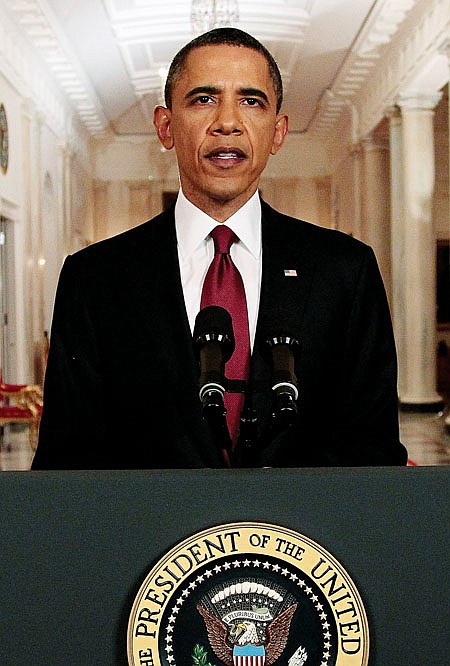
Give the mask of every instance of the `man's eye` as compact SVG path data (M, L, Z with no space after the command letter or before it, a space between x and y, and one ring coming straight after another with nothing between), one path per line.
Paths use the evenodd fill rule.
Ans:
M261 106L261 102L259 99L255 98L246 98L243 100L244 104L245 104L249 106Z
M211 96L207 95L202 95L198 97L194 100L194 102L200 104L207 104L211 102L212 100Z

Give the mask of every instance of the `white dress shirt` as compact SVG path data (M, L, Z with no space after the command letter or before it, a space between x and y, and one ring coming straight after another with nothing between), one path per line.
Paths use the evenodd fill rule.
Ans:
M203 284L206 273L214 255L214 242L208 235L219 223L188 201L180 188L175 207L175 220L180 270L185 303L191 329L193 331L196 317L199 311ZM261 243L261 206L258 191L232 216L223 223L234 231L239 240L232 245L230 252L233 261L240 272L243 280L247 302L251 348L253 348L260 295L262 250Z

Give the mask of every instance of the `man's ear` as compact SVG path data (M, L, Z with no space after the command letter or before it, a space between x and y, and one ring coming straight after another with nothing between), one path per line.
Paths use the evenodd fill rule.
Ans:
M288 132L288 116L285 114L279 114L277 117L275 127L275 132L272 145L271 152L272 155L275 155L283 145L285 137Z
M157 105L154 110L153 122L159 139L165 149L170 150L174 145L171 129L171 111L162 105Z

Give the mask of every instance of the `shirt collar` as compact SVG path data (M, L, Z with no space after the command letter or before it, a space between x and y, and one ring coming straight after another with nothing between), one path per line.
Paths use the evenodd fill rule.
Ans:
M188 200L180 188L175 207L175 219L177 239L180 255L184 260L191 256L195 251L205 240L210 233L219 223L195 206ZM260 258L261 250L261 205L258 190L242 207L224 223L234 231L241 241L256 259Z

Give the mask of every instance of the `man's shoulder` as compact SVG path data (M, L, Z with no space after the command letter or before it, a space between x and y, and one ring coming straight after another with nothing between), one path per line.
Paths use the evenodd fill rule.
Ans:
M165 239L170 239L175 234L174 225L170 224L173 219L173 213L170 209L147 221L127 230L105 239L93 243L71 255L70 260L76 263L116 262L122 259L128 260L132 257L155 248L161 248L161 242Z
M360 256L372 252L370 247L362 241L340 230L327 228L302 219L290 216L276 210L266 203L262 201L263 218L266 230L281 241L294 244L307 245L312 249L321 253L345 254Z

